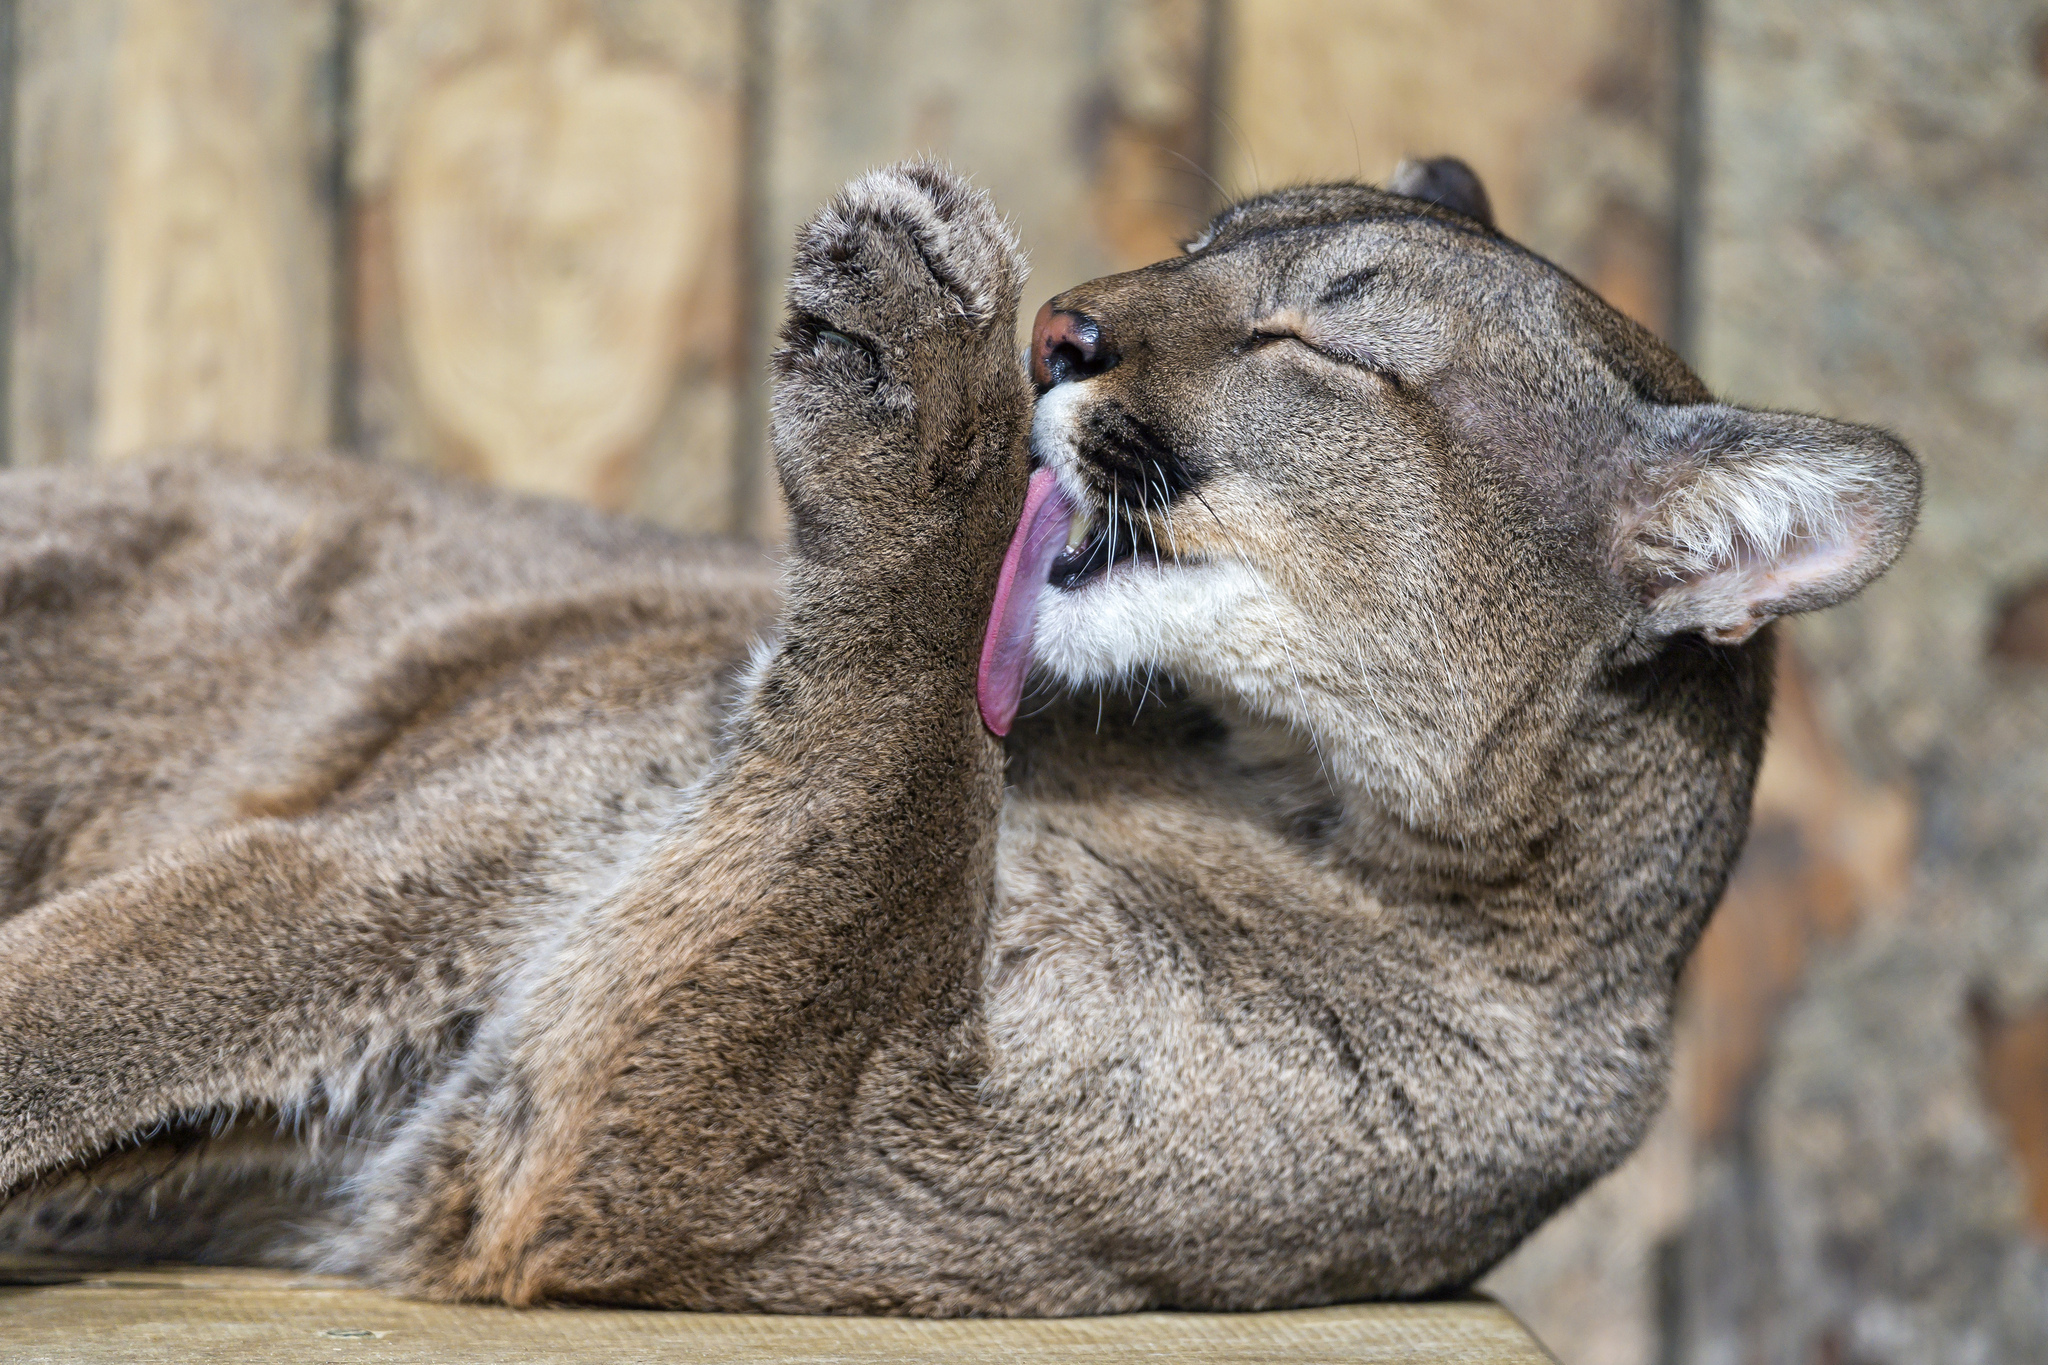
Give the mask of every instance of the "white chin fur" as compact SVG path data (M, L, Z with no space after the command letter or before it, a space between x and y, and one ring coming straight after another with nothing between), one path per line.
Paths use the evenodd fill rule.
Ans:
M1279 661L1243 657L1267 652L1256 643L1270 638L1278 604L1251 568L1234 562L1182 566L1124 562L1076 590L1066 591L1048 584L1041 588L1033 647L1034 662L1071 685L1143 676L1156 667L1187 679L1232 683L1248 664L1264 669Z
M1280 663L1272 647L1287 638L1282 618L1289 614L1252 568L1237 562L1162 565L1125 561L1074 591L1042 586L1032 652L1035 664L1072 685L1139 677L1161 668L1191 682L1246 683ZM1052 470L1075 507L1093 507L1097 497L1078 473L1076 447L1080 415L1090 395L1085 381L1057 385L1038 398L1030 438L1036 460Z

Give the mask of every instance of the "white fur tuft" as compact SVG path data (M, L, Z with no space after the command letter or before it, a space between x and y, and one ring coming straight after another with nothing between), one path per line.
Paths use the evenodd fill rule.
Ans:
M1738 642L1775 615L1828 605L1853 593L1890 562L1911 523L1918 480L1903 449L1881 434L1818 419L1705 404L1666 411L1645 499L1619 526L1619 557L1645 592L1655 626L1667 632L1694 628L1721 642Z
M1858 535L1861 509L1877 482L1870 472L1851 462L1818 462L1804 452L1774 451L1730 459L1715 460L1657 504L1648 520L1656 527L1656 541L1645 543L1645 556L1671 577L1691 580L1745 560L1776 562L1814 548L1846 542Z

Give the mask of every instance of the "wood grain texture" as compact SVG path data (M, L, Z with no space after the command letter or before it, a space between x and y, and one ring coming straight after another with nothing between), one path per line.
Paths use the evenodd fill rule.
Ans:
M246 1361L501 1362L660 1360L679 1362L973 1362L1152 1361L1221 1365L1225 1362L1400 1362L1404 1365L1544 1365L1549 1359L1507 1312L1487 1301L1366 1305L1280 1313L1154 1314L1038 1321L933 1321L716 1315L587 1309L518 1310L405 1301L329 1279L257 1271L147 1270L88 1275L67 1283L0 1288L0 1333L10 1361L51 1365L120 1362Z
M1202 148L1204 7L1200 0L1049 0L1028 10L934 0L784 0L774 7L770 166L774 241L781 242L839 184L878 164L927 151L950 160L991 191L1019 228L1033 259L1033 289L1047 294L1102 274L1160 259L1196 228L1211 196L1200 167L1176 160Z
M105 108L120 12L113 4L25 5L17 10L12 291L9 301L9 456L14 464L85 462L91 456L95 399L104 178L80 170L105 163L107 151Z
M741 349L737 318L739 96L737 0L513 0L371 0L361 8L349 177L356 223L357 428L370 453L434 465L521 489L568 496L696 530L732 525L735 415Z
M105 0L93 4L23 6L18 34L14 296L11 309L10 447L19 464L117 458L156 446L204 443L246 450L325 442L331 434L335 278L325 172L333 151L335 7L321 0Z
M1796 623L1813 704L1849 771L1911 794L1901 904L1848 921L1840 944L1817 943L1736 1106L1699 1163L1699 1197L1674 1257L1672 1359L1896 1360L2048 1360L2047 1259L2030 1211L2032 1160L2048 1150L2014 1093L2044 1084L2031 1022L2047 1000L2048 700L2037 672L1985 649L2013 593L2048 567L2048 270L2048 105L2027 44L2041 7L2012 0L1925 7L1902 0L1787 4L1731 0L1709 5L1704 33L1700 363L1707 380L1746 402L1850 415L1896 432L1931 471L1913 550L1856 602ZM1838 892L1804 906L1821 924ZM1805 856L1824 872L1825 848Z

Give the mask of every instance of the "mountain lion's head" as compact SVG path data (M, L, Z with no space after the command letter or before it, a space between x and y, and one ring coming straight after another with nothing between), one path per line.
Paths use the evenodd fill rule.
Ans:
M1054 297L1038 315L1028 361L1039 391L1031 446L1040 474L1012 557L1039 588L1031 659L1067 682L1091 683L1163 672L1224 703L1304 731L1335 776L1394 815L1450 828L1464 811L1532 792L1548 740L1568 730L1602 680L1673 650L1737 650L1772 618L1841 602L1881 572L1902 547L1918 506L1919 469L1897 440L1862 426L1719 404L1672 351L1566 274L1495 231L1476 181L1459 162L1405 163L1390 192L1346 183L1269 193L1224 210L1181 257L1081 285ZM1004 694L984 672L984 711L1002 728Z

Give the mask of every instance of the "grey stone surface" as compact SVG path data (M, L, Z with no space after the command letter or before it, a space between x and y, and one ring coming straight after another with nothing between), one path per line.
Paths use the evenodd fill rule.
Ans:
M1919 539L1890 576L1854 605L1797 628L1823 715L1861 771L1911 780L1921 807L1919 859L1904 909L1868 920L1818 961L1781 1023L1737 1130L1700 1154L1694 1209L1680 1238L1666 1359L1697 1362L2021 1362L2048 1359L2048 1258L2026 1218L2017 1148L2026 1138L1988 1104L1970 1001L2020 1013L2048 998L2048 685L2040 670L1990 660L1986 648L1999 600L2048 569L2048 91L2034 57L2037 7L2008 0L1723 1L1708 11L1702 367L1711 385L1743 401L1837 413L1897 430L1927 463L1927 501Z
M1861 790L1910 792L1910 870L1894 875L1871 865L1909 850L1819 846L1829 827L1792 804L1777 814L1791 845L1764 850L1726 908L1719 1002L1696 970L1682 1014L1673 1108L1641 1153L1542 1232L1489 1282L1569 1365L1863 1365L2048 1361L2048 647L1998 619L2019 592L2047 622L2048 449L2048 8L2015 0L1716 0L1704 13L1698 363L1711 386L1738 401L1841 415L1896 430L1927 463L1927 499L1919 537L1892 574L1851 607L1798 623L1790 633L1825 751L1806 754L1807 773ZM1706 1007L1762 1012L1763 1048L1735 1081ZM1832 857L1851 884L1846 923L1812 900ZM1790 991L1727 992L1729 964L1760 979L1778 972ZM1769 913L1781 910L1810 920L1773 939Z

